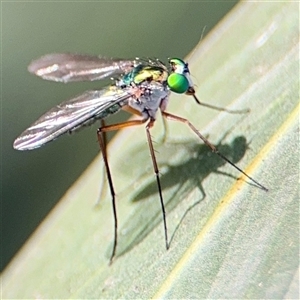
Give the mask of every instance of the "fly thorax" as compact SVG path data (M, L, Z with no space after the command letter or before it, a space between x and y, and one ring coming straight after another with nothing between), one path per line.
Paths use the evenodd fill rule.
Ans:
M139 91L142 91L138 97L133 97L129 100L129 106L140 112L145 117L150 117L155 119L156 113L160 106L162 101L169 95L169 91L165 84L162 84L157 82L153 82L149 83L145 82L139 86ZM136 96L139 94L136 92Z
M165 82L168 76L168 74L166 70L158 66L146 66L140 65L133 71L134 75L132 79L135 84L140 84L144 82L152 82L152 81L161 83Z

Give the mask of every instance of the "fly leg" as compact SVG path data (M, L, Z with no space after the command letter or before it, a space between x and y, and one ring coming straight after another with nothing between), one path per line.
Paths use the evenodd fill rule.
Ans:
M114 220L114 239L113 248L110 260L110 264L111 264L114 258L116 252L117 244L117 230L118 226L117 219L117 215L115 197L115 192L112 178L108 162L107 155L106 146L103 135L106 132L118 130L122 128L134 126L144 124L147 120L148 119L142 120L133 120L111 125L108 125L101 127L97 130L97 136L99 144L102 154L105 166L108 181L112 199L112 203Z
M146 127L147 138L150 151L150 153L152 161L155 174L158 188L161 205L162 210L164 227L165 237L166 248L168 251L169 247L167 229L166 216L164 204L163 200L162 191L161 185L159 177L159 171L155 155L155 153L154 149L150 132L150 129L153 127L155 120L151 118Z
M248 178L257 186L262 189L266 191L268 191L268 189L251 177L227 158L221 153L219 152L217 148L208 141L195 127L191 122L186 119L183 118L166 112L162 112L163 116L167 118L168 119L181 122L189 126L192 131L207 145L210 149L224 160L231 165Z
M104 198L104 197L106 193L106 188L107 186L105 184L105 177L103 176L102 175L102 179L100 183L100 191L99 198L97 200L95 204L96 207L98 207L101 199ZM105 150L105 155L107 158L107 135L104 131L102 136ZM105 122L102 118L100 121L101 128L105 127ZM104 153L103 151L102 153Z
M188 95L192 95L194 99L197 103L198 104L215 110L229 112L227 113L238 114L249 113L250 111L250 109L236 110L231 110L224 108L216 106L206 103L200 102L196 96L195 93L195 91L191 86L186 93Z

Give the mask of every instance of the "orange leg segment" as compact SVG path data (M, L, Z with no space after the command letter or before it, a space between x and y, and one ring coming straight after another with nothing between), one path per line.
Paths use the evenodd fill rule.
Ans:
M115 196L115 192L112 178L108 162L106 147L103 136L105 132L117 130L123 128L144 124L148 119L144 119L142 120L132 120L121 123L103 126L98 129L97 134L99 145L102 152L104 162L105 166L111 194L112 200L113 211L114 219L114 241L113 248L110 260L110 265L114 258L116 253L117 243L117 231L118 227L116 205ZM166 216L162 193L161 185L159 177L159 171L158 166L156 160L155 153L150 132L150 130L154 125L155 119L150 119L146 127L146 133L153 165L154 170L157 182L163 217L165 237L166 249L169 248L167 231Z
M163 116L170 120L178 121L183 123L189 126L192 131L208 146L211 150L236 169L248 178L257 186L262 189L266 191L268 191L268 189L251 177L227 158L221 153L219 152L217 148L208 141L196 128L189 120L183 118L166 112L162 112Z
M114 219L114 241L113 248L110 260L110 265L112 262L116 252L117 242L117 230L118 226L117 219L117 215L115 197L115 192L112 178L108 162L106 147L106 145L104 137L105 132L118 130L119 129L133 126L140 125L146 122L148 120L130 120L132 121L128 121L121 123L116 124L108 125L101 127L97 130L97 136L100 148L102 153L105 166L109 185L112 199L112 203Z

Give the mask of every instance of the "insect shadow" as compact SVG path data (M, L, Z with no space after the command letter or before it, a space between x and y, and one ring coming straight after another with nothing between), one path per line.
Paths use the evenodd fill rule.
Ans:
M183 142L169 142L156 146L158 164L160 169L160 176L164 197L164 202L166 213L167 223L170 223L168 216L173 209L191 193L195 188L201 193L195 193L195 201L184 213L181 219L173 232L170 232L171 238L169 241L170 246L176 232L184 218L193 207L201 202L207 196L201 182L212 173L230 177L236 180L240 175L235 176L218 169L227 163L216 155L215 156L206 145L201 145L194 141ZM153 176L151 181L144 179L150 177L149 172L143 172L135 184L137 188L131 200L133 202L140 202L140 205L134 211L134 215L128 217L126 222L120 229L121 235L116 256L118 257L123 255L129 251L142 241L157 225L161 225L161 209L157 193L157 186ZM222 144L224 136L217 146L220 151L233 162L236 163L240 161L249 147L245 137L241 136L236 137L230 144ZM135 148L136 154L141 153L142 148ZM127 189L121 193L128 193ZM178 159L178 153L180 153L180 159ZM132 195L132 187L128 187L131 191ZM162 242L163 244L163 236L161 236ZM172 163L172 160L177 162Z

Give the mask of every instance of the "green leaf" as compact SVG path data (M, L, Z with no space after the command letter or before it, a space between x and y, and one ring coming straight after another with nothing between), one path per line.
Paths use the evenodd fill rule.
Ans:
M188 58L192 76L200 101L233 109L251 108L250 114L239 115L216 111L197 106L191 97L180 95L171 97L168 111L187 118L227 156L250 175L270 189L266 192L260 189L212 152L182 123L168 121L168 133L166 143L161 143L162 122L159 117L152 133L161 174L161 180L167 215L170 249L166 252L159 199L143 126L120 131L108 147L109 159L117 196L117 207L119 219L119 241L116 260L109 266L113 235L113 221L109 192L104 188L98 209L92 209L99 196L103 173L102 157L98 157L71 188L2 274L2 298L49 298L104 299L121 298L127 299L234 298L299 298L298 274L299 264L299 188L298 184L299 130L299 59L298 4L290 2L242 2L195 49Z

